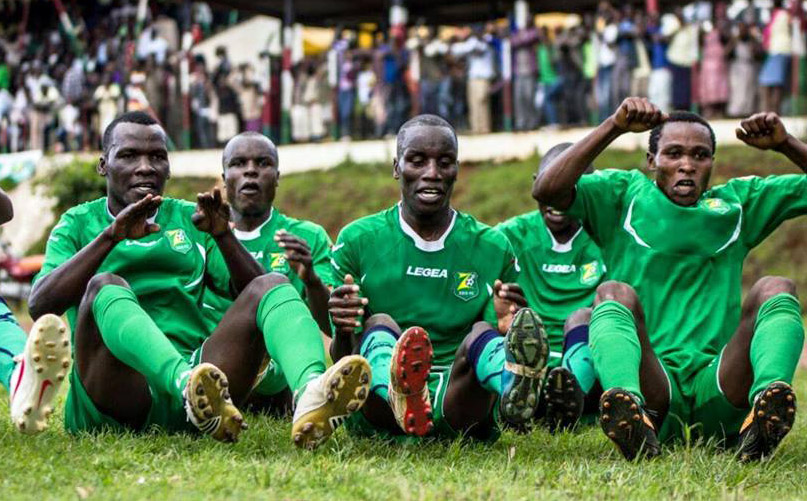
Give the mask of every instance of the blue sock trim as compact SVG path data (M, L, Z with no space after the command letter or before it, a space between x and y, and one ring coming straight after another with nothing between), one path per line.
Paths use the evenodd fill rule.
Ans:
M580 325L574 328L567 333L564 338L563 352L564 354L573 346L580 343L588 344L589 340L589 327L588 323L583 325Z
M0 354L5 354L12 358L17 355L14 354L10 351L4 348L0 347Z
M484 387L492 378L501 376L501 375L503 371L498 371L491 374L483 380L481 382L482 386Z
M471 344L469 348L467 358L472 367L476 367L476 366L483 351L487 344L493 340L498 339L502 337L500 333L492 329L489 329L476 338Z
M363 346L367 338L372 334L376 332L384 332L389 334L397 340L400 336L400 335L387 326L382 325L378 325L371 328L364 332L359 342L359 349Z

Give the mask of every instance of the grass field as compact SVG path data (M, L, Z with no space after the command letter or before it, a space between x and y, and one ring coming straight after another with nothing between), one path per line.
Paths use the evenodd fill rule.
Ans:
M0 419L0 500L24 498L160 499L189 498L288 499L440 499L629 498L636 499L677 498L786 499L807 498L807 425L804 414L772 460L744 466L712 444L678 444L653 462L630 464L623 460L596 426L553 436L540 429L523 436L507 431L493 446L455 441L402 446L351 437L341 431L315 454L297 450L291 445L289 423L265 416L248 416L251 427L233 447L189 435L102 435L71 437L62 430L60 408L49 431L33 438L17 434L6 419ZM345 222L395 203L398 191L387 166L347 164L330 171L281 177L279 208L291 215L323 223L333 237ZM535 208L528 191L537 159L494 166L463 166L455 193L455 205L489 223ZM805 240L807 221L789 222L746 260L746 284L767 273L790 275L807 291ZM779 173L793 171L779 156L737 148L720 150L714 182L736 175ZM170 180L169 191L172 196L188 197L216 182L205 179ZM641 153L608 152L596 166L640 167L644 161ZM807 403L807 373L798 374L796 384L800 400ZM6 400L0 389L0 416L8 415Z

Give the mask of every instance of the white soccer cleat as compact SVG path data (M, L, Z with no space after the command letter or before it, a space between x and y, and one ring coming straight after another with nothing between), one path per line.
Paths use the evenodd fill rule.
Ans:
M341 359L324 373L311 380L306 386L295 407L292 428L292 440L296 446L307 449L314 449L329 438L336 428L346 420L350 414L359 410L368 397L371 377L371 370L367 361L362 356L352 355Z
M67 374L71 360L71 352L69 330L63 321L56 315L46 314L35 322L29 334L23 353L16 357L17 364L12 374L10 392L10 412L13 425L21 432L27 434L39 433L47 428L47 421L53 411L52 402Z
M240 412L231 400L228 388L229 384L226 375L214 365L209 363L201 363L191 371L186 385L183 391L184 402L187 418L192 424L202 432L209 435L216 440L224 442L236 442L242 430L248 428Z

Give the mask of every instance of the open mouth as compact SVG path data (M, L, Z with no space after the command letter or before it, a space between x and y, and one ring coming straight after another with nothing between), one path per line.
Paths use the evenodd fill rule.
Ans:
M139 191L144 192L151 193L156 192L157 188L156 183L152 182L144 181L145 182L140 182L130 185L130 189Z
M429 187L425 188L422 188L416 191L416 194L419 200L425 203L432 203L440 201L444 197L445 193L442 189L433 187Z
M260 193L260 187L258 183L252 182L247 182L242 185L239 190L239 193L246 195L255 195Z
M681 179L674 184L673 189L674 192L679 195L689 195L693 193L696 189L696 184L694 180L690 179Z

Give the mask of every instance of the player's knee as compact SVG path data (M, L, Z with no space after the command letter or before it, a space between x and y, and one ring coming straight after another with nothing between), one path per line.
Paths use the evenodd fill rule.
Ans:
M279 273L272 272L257 277L252 280L242 292L242 294L249 294L259 298L263 297L268 291L282 284L290 283L287 277Z
M564 325L564 333L568 332L582 325L587 325L590 323L592 308L588 307L584 307L574 311L567 318Z
M455 358L455 363L465 363L471 348L478 339L487 332L492 331L496 331L496 329L487 322L483 321L478 321L474 323L470 332L463 340L457 350Z
M775 295L784 293L791 294L795 296L797 292L795 282L789 278L774 276L766 276L756 282L749 294L754 296L758 304L760 305Z
M118 275L111 273L101 273L92 277L89 281L85 290L84 301L93 300L103 287L109 285L115 285L127 288L131 288L127 281Z
M381 313L377 313L370 316L365 322L365 331L369 331L371 329L375 327L385 327L394 331L395 332L400 332L400 328L397 323L392 317L387 314Z
M595 306L606 301L615 301L625 306L633 311L638 307L639 303L638 296L634 289L629 285L625 283L616 281L606 281L597 287L594 304Z

